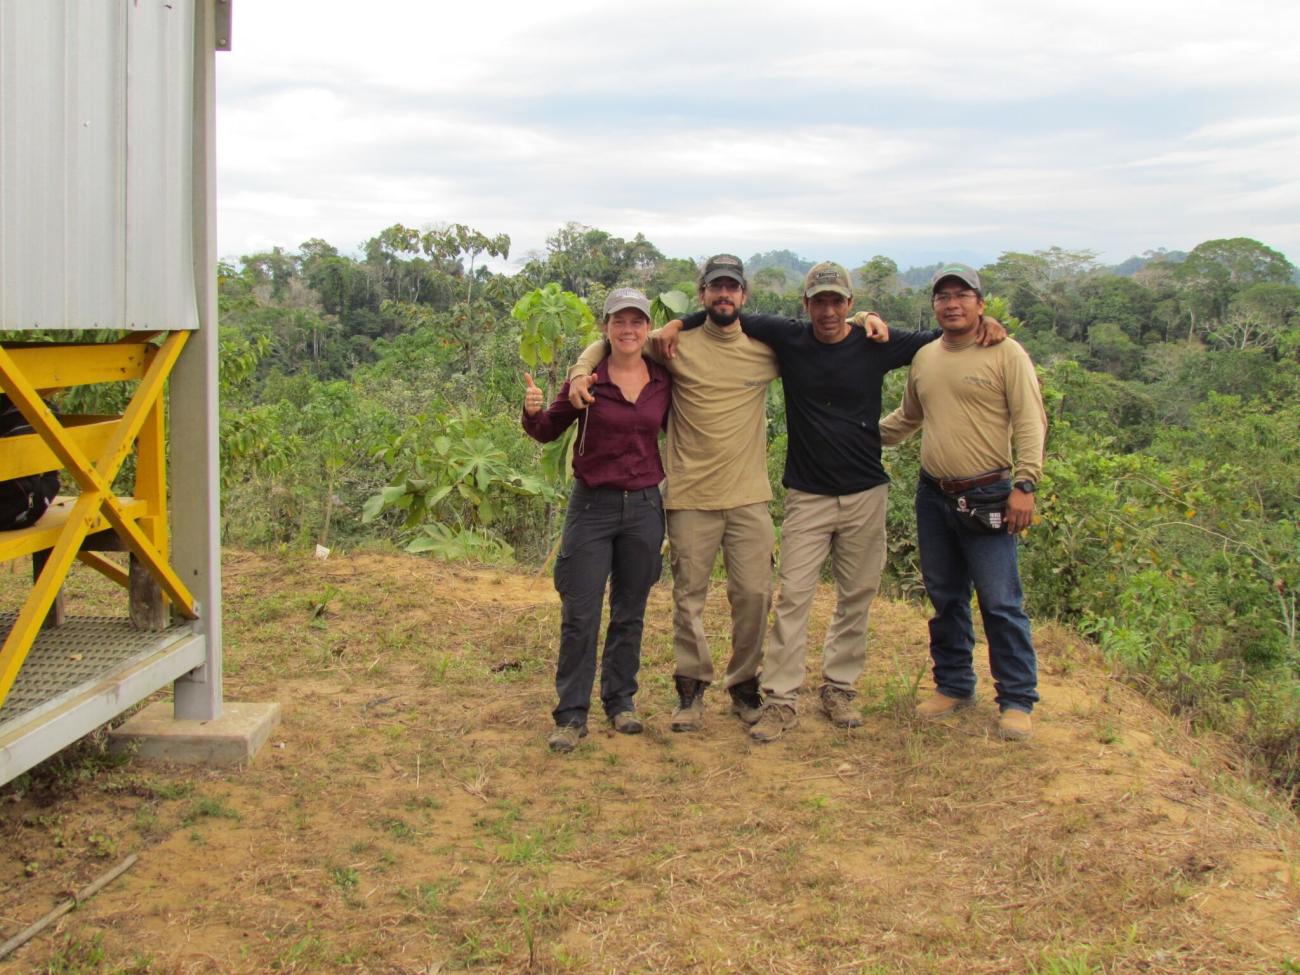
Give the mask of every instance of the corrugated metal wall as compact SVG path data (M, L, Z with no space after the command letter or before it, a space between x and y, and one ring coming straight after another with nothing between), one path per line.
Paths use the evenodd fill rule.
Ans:
M193 106L194 0L0 0L0 329L93 328L143 330L198 327L193 262Z

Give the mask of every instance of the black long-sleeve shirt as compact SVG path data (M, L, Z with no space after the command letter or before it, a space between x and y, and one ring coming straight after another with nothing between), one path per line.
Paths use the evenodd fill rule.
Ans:
M838 343L823 343L815 337L810 322L771 315L741 315L740 324L746 334L771 346L778 360L786 405L788 440L783 484L788 488L821 495L845 495L864 491L889 481L882 464L879 426L883 380L886 372L909 365L918 350L941 335L938 329L922 332L891 331L888 343L870 341L863 328L851 327L847 336ZM699 312L682 320L685 328L699 327L707 313Z

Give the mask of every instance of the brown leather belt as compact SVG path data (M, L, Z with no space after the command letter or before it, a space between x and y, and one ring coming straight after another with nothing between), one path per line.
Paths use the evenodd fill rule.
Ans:
M944 493L955 496L976 488L990 485L1009 478L1011 473L1010 469L999 469L963 479L957 478L936 478L922 470L921 477L929 482Z

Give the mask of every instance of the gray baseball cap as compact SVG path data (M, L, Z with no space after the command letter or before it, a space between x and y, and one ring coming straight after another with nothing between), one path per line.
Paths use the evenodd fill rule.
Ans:
M931 287L932 293L944 278L954 277L960 280L982 296L982 287L978 273L968 265L957 263L950 263L943 266L934 273L931 280Z
M638 290L631 288L618 288L610 291L605 300L603 311L603 317L607 319L611 315L621 310L633 308L643 313L648 320L651 316L650 303L644 294Z
M818 293L831 292L850 299L853 297L851 283L848 273L843 267L835 263L827 261L817 264L807 272L804 281L804 298L811 298Z
M719 254L711 257L706 261L701 272L699 283L701 287L719 278L728 277L738 281L743 288L748 286L744 276L743 262L736 256L729 254Z

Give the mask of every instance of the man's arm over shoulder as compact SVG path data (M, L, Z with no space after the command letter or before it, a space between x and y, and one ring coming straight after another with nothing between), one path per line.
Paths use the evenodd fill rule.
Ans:
M941 337L943 331L937 328L932 330L912 331L891 330L889 341L879 346L881 353L886 357L886 369L894 369L911 364L916 354L927 345Z
M585 377L594 372L607 355L606 343L604 339L599 339L586 347L574 364L569 370L566 377L570 380L580 377Z
M745 334L768 345L777 346L788 340L801 334L806 327L806 323L799 319L776 315L742 313L739 318L740 325Z
M593 373L605 358L608 352L605 340L601 339L589 345L581 354L567 374L570 403L577 409L583 409L595 400L589 390Z
M758 348L763 348L763 359L765 363L770 362L770 372L760 377L770 381L780 375L772 338L776 333L789 334L788 329L797 329L801 324L795 319L769 315L749 316L742 315L738 319L741 329L745 336L761 344ZM707 312L699 311L682 318L682 333L701 327L707 320ZM757 327L765 334L756 334L752 326L755 319L763 322Z
M742 313L738 319L742 331L751 338L772 345L778 342L784 337L798 334L805 324L798 319L775 315ZM699 311L682 318L682 331L692 330L702 326L707 320L707 312Z

